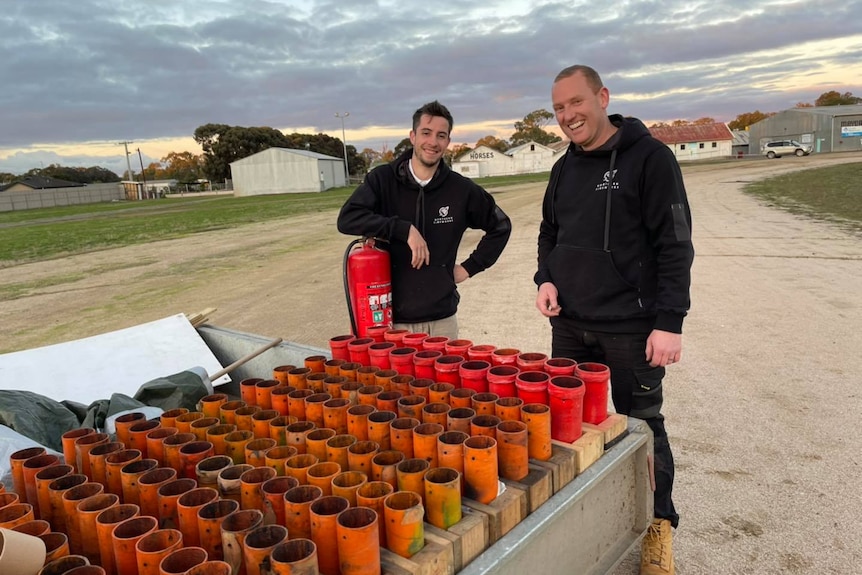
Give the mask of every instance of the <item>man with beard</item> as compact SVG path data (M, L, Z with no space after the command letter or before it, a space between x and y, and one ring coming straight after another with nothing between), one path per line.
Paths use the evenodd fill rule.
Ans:
M450 142L453 119L446 107L434 100L415 111L410 138L412 148L390 163L372 170L343 206L337 220L338 229L341 233L377 238L378 246L388 250L391 257L392 298L394 327L454 339L458 336L457 308L459 296L456 285L493 265L504 249L511 231L511 221L496 204L492 196L474 182L450 170L442 158ZM464 231L468 228L485 230L485 234L471 255L459 264L454 263Z

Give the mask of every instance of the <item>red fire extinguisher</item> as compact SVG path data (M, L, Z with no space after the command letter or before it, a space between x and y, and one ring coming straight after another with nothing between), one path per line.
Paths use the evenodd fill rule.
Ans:
M343 270L344 288L353 334L357 337L367 337L368 328L376 326L392 326L392 303L390 258L389 253L374 246L374 239L367 238L352 241L345 252ZM357 243L362 245L356 249Z

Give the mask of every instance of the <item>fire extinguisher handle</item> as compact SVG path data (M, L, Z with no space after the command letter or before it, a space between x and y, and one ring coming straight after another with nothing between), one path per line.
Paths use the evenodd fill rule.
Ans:
M366 236L364 239L365 245L369 247L374 247L377 242L388 243L388 240L374 236Z

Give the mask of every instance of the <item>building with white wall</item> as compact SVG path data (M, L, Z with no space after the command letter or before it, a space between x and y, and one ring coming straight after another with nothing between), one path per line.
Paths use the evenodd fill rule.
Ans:
M230 164L234 191L235 196L245 196L271 194L317 192L346 185L343 159L305 150L279 148L273 147L236 161Z
M731 157L733 153L734 136L726 124L719 123L711 124L675 126L663 126L649 128L651 135L664 143L672 150L678 161L687 161Z
M483 177L545 172L549 171L561 152L533 141L503 152L484 146L480 146L463 154L454 160L452 164L453 171L470 178L479 178Z

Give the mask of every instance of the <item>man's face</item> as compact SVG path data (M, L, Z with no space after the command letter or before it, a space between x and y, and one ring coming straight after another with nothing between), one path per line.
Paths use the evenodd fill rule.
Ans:
M597 93L592 89L584 75L579 72L573 75L559 80L552 86L552 104L557 121L565 135L573 142L587 150L595 149L605 142L609 126L606 111L609 101L609 91L603 86Z
M424 166L433 167L440 161L450 142L448 121L444 118L439 116L422 115L416 130L410 132L410 140L414 150L414 155Z

